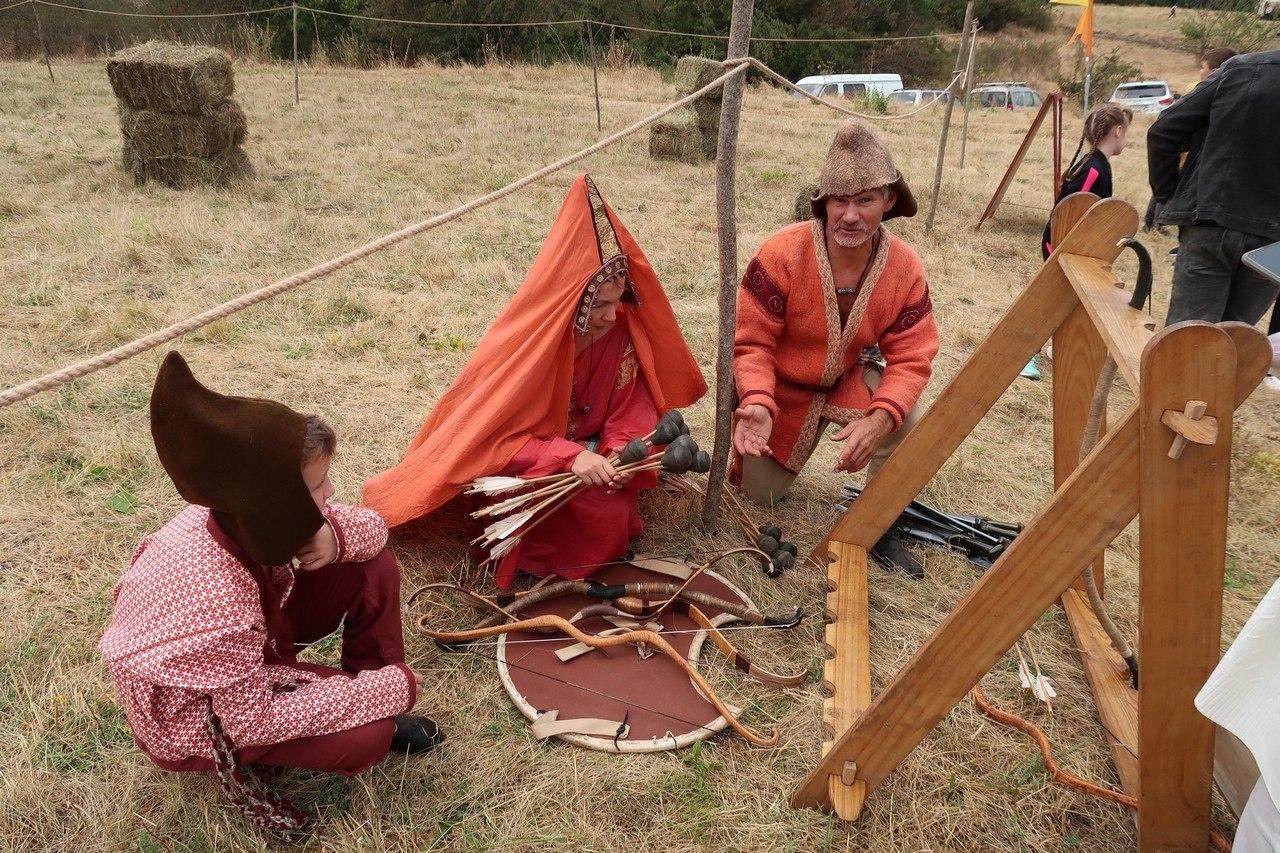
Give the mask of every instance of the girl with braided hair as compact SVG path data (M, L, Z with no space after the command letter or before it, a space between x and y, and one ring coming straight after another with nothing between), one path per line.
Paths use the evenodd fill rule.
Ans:
M1122 153L1127 144L1127 131L1133 117L1131 110L1109 102L1091 111L1085 119L1081 139L1074 156L1072 164L1063 177L1063 182L1055 199L1055 205L1068 195L1079 192L1090 192L1102 198L1110 198L1113 192L1112 177L1109 159ZM1051 253L1050 224L1046 223L1042 239L1042 255L1046 260Z

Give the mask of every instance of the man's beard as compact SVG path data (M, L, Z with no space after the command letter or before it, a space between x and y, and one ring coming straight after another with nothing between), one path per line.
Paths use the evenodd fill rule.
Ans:
M862 245L868 241L872 235L872 232L865 229L849 230L834 227L832 230L832 236L834 240L840 247L848 249L856 248Z

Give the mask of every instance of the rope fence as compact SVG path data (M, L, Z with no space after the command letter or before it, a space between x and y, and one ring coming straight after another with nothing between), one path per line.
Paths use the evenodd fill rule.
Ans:
M136 18L173 19L203 19L261 15L294 9L322 15L372 22L443 28L505 28L575 26L588 25L641 33L726 41L730 38L724 34L677 31L582 18L539 21L495 22L473 22L433 21L379 17L314 8L301 4L289 4L262 9L209 13L167 14L117 11L91 8L61 3L54 0L21 0L11 5L0 7L0 12L24 6L44 6L92 14ZM752 37L751 42L768 43L798 43L849 44L909 41L962 36L963 32L940 33L898 36L805 38L801 37Z
M109 351L15 386L0 394L1 409L43 392L119 363L261 302L328 275L355 262L497 201L547 176L563 169L643 129L723 85L731 78L745 73L751 65L741 61L722 75L694 92L675 101L606 138L522 177L493 192L431 218L403 228L295 275L280 280Z

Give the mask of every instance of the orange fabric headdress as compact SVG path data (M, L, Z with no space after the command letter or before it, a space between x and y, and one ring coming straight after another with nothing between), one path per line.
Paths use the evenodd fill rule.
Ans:
M594 301L596 275L624 271L628 278L628 304L621 307L642 372L659 412L692 404L708 389L655 273L636 242L584 173L574 182L543 246L520 288L486 333L472 358L432 411L400 464L373 477L365 484L364 503L382 514L391 527L403 524L439 509L475 478L501 471L531 436L544 439L566 435L574 356L574 326L582 307ZM619 265L618 249L626 263Z

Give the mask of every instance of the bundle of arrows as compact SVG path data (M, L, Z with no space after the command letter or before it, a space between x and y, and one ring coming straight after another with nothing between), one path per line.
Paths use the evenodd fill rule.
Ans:
M591 487L571 471L535 478L491 476L477 478L466 493L493 497L509 495L472 513L472 517L479 519L494 519L472 543L488 549L487 562L496 563L515 548L524 536L567 503L581 490ZM653 432L642 438L633 439L607 458L618 473L631 475L649 471L660 470L673 475L682 475L688 472L704 473L710 469L710 457L691 437L679 410L670 410L662 416Z

